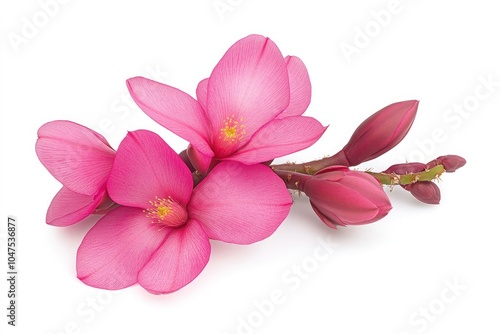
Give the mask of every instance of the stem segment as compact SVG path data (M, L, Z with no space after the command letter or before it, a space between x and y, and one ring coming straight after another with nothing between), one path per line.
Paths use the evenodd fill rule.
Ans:
M421 172L415 173L411 173L400 175L393 173L379 173L367 171L367 173L373 176L379 180L382 184L394 186L395 185L406 185L414 183L421 181L431 181L435 179L439 179L440 175L445 172L443 165L438 165L432 168Z
M313 176L301 173L294 172L290 171L278 170L273 171L284 181L288 189L303 191L303 186L306 180L307 180Z
M279 170L283 171L287 171L300 173L304 174L313 175L320 170L331 166L336 165L351 166L345 155L342 149L336 154L330 157L322 158L324 159L315 160L299 164L292 163L273 165L270 166L275 172Z
M444 169L443 165L438 165L430 169L421 172L401 174L365 171L365 173L369 174L379 180L382 184L391 186L400 185L407 185L424 181L432 181L439 178L446 170ZM273 170L285 183L288 189L303 191L303 186L306 180L307 180L313 176L308 173L278 169ZM305 171L304 169L299 168L296 170ZM286 165L289 166L298 166L296 165ZM301 164L302 166L306 164Z

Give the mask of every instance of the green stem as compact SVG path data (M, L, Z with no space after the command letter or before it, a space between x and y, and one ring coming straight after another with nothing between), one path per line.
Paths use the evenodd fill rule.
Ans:
M431 181L439 178L445 171L443 165L438 165L430 169L416 173L411 173L400 175L393 173L374 172L366 171L365 173L369 174L379 180L382 184L391 186L400 185L407 185L422 181ZM303 186L306 180L313 176L304 173L282 170L273 170L285 183L288 189L303 191Z
M421 181L431 181L440 178L441 174L445 172L443 165L438 165L430 169L416 173L410 173L402 175L391 173L379 173L367 171L367 173L373 176L379 180L382 184L387 185L406 185L414 183Z

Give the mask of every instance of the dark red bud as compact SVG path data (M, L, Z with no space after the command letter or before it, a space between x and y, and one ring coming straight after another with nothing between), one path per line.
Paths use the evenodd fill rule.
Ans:
M457 155L444 155L446 156L441 156L435 159L428 163L427 164L425 168L430 169L438 165L443 165L445 171L450 173L453 172L462 167L466 164L466 160L463 158Z
M439 204L441 198L440 191L439 187L435 183L431 181L422 181L411 184L401 186L407 190L417 199L424 203L429 204Z
M426 165L422 163L416 162L412 162L414 163L405 163L397 164L393 165L383 172L389 174L394 173L400 175L402 175L410 173L416 173L424 171L426 169Z

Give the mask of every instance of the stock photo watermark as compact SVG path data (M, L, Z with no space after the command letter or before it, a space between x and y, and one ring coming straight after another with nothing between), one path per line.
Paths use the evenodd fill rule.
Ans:
M41 31L48 26L53 19L58 16L64 5L68 4L72 0L40 0L36 9L33 10L31 14L20 18L20 24L17 30L8 32L6 36L12 48L16 54L19 53L21 48L27 45L31 41L38 36Z
M110 113L109 113L104 117L100 118L97 122L97 128L99 132L105 135L109 135L115 131L118 123L123 123L128 120L133 112L138 110L138 107L128 92L123 92L113 100L109 106ZM170 73L164 69L158 64L153 65L146 65L144 72L144 76L150 79L160 82L165 82L170 75Z
M7 219L7 234L6 238L7 262L7 273L6 271L7 279L7 293L8 303L6 317L7 315L7 324L11 326L16 326L18 311L17 294L18 296L18 265L17 246L18 242L17 221L15 217L9 216Z
M84 327L88 325L98 318L98 315L105 310L108 305L112 303L114 296L119 292L115 291L99 290L96 295L90 296L75 306L75 317L67 322L58 330L49 332L46 334L80 334L85 332Z
M435 153L438 146L448 140L450 132L456 131L463 126L464 122L480 110L483 104L488 100L494 97L498 92L500 88L500 81L491 73L486 75L479 75L476 80L475 87L471 90L469 94L459 99L449 107L445 109L441 116L442 125L433 128L428 136L414 141L414 143L417 148L411 151L405 160L412 161L424 161Z
M212 5L220 20L224 20L226 16L227 13L231 13L232 12L244 2L244 0L213 0Z
M383 9L375 10L370 11L370 19L363 24L353 27L354 33L349 42L343 41L338 45L347 63L351 63L353 61L353 57L361 54L371 43L377 37L393 22L394 17L402 13L405 7L402 2L401 0L390 0ZM410 2L413 0L404 0L403 2Z
M275 312L278 307L286 302L288 296L293 293L299 290L303 283L309 279L318 269L321 263L329 260L337 246L329 235L326 239L318 239L318 243L310 256L305 257L299 262L292 265L280 275L281 281L280 287L273 288L268 295L269 297L253 301L252 306L252 311L242 316L238 316L236 328L232 332L225 331L224 334L251 334L265 323L266 319L270 318Z
M456 302L461 295L468 287L465 285L456 278L452 279L454 280L444 279L442 285L443 286L438 295L422 305L419 306L417 310L408 317L408 321L409 329L400 332L397 334L406 334L423 333L434 323L441 317L444 317L445 312L450 308L452 304Z

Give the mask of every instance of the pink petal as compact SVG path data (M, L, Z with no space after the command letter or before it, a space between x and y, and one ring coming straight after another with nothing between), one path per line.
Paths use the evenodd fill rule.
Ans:
M273 120L260 129L252 138L250 142L227 159L238 161L247 164L252 164L274 159L295 152L299 151L312 145L320 138L326 129L315 118L300 116L285 117L287 118Z
M201 80L196 89L197 100L204 110L206 110L207 102L208 81L208 80L210 80L208 78Z
M140 272L138 276L138 283L150 292L156 294L161 294L173 292L185 286L198 276L209 260L211 247L207 236L200 224L196 220L191 220L187 224L180 228L173 230Z
M232 119L244 127L245 134L239 139L241 146L262 126L277 116L288 106L290 99L290 90L287 69L282 55L275 43L269 39L258 35L251 35L236 42L226 53L214 69L209 79L206 113L212 124L212 147L217 157L223 157L229 154L225 149L226 142L221 139L220 132L228 118Z
M368 199L362 196L360 196L358 191L347 186L338 183L331 186L331 191L324 194L325 197L330 199L332 204L322 207L316 206L312 207L316 210L321 210L325 215L339 218L335 220L339 225L358 224L361 222L365 224L370 222L377 217L380 211L378 207Z
M172 229L168 227L163 227L156 224L151 224L150 220L140 208L118 207L107 214L97 222L95 226L88 232L78 250L77 255L77 277L88 285L99 288L112 290L125 288L137 282L137 276L142 267L148 262L152 255Z
M207 143L208 142L206 128L207 120L205 116L204 111L198 102L190 96L182 91L173 87L141 77L135 77L127 80L127 86L132 97L139 107L150 117L164 127L193 144L201 151L206 154L210 154L211 150Z
M314 178L308 180L305 185L304 192L310 197L313 208L316 212L321 211L323 216L331 217L333 221L329 224L349 225L366 224L379 220L384 217L390 211L391 207L389 199L382 188L380 182L376 179L368 174L356 171L348 171L345 176L340 179L331 176L330 171L340 168L348 168L341 166L331 166L315 174ZM322 221L326 222L321 215Z
M60 227L69 226L79 222L94 212L101 202L105 194L105 190L103 188L97 195L83 195L74 192L63 186L60 191L54 197L47 211L46 220L47 224Z
M207 174L209 170L210 166L212 162L213 155L206 155L197 150L195 147L190 144L188 147L187 152L190 161L196 170L202 174Z
M337 227L338 225L343 226L348 226L342 222L339 218L333 215L329 217L325 216L311 201L310 203L313 210L323 223L324 223L329 227L334 229L338 229ZM332 219L337 218L337 221Z
M41 126L38 132L38 139L36 143L36 152L41 162L54 177L69 189L75 192L86 195L92 195L98 192L105 184L114 159L115 152L109 145L103 137L94 131L81 125L68 121L52 121Z
M121 143L116 154L115 162L109 176L108 185L108 191L111 198L118 204L135 207L146 208L150 206L149 201L154 201L156 197L167 199L171 196L177 203L185 206L189 200L192 191L193 183L192 174L179 156L155 133L145 130L139 130L128 133Z
M287 56L285 59L287 66L290 85L290 102L288 106L277 118L282 118L292 116L299 116L303 114L309 105L311 100L311 84L307 69L306 68L304 63L298 57L292 56Z
M430 181L422 181L407 185L402 187L407 190L417 199L422 202L427 204L431 204L435 205L439 203L441 199L440 189L434 182Z
M119 206L119 204L115 203L109 196L109 195L106 190L101 201L94 211L93 214L103 215L109 212L113 209Z
M263 165L256 165L248 166L234 162L220 162L210 173L194 190L188 207L190 217L200 222L210 238L227 242L241 244L249 244L267 238L275 231L288 214L292 203L291 196L282 180L268 167Z

